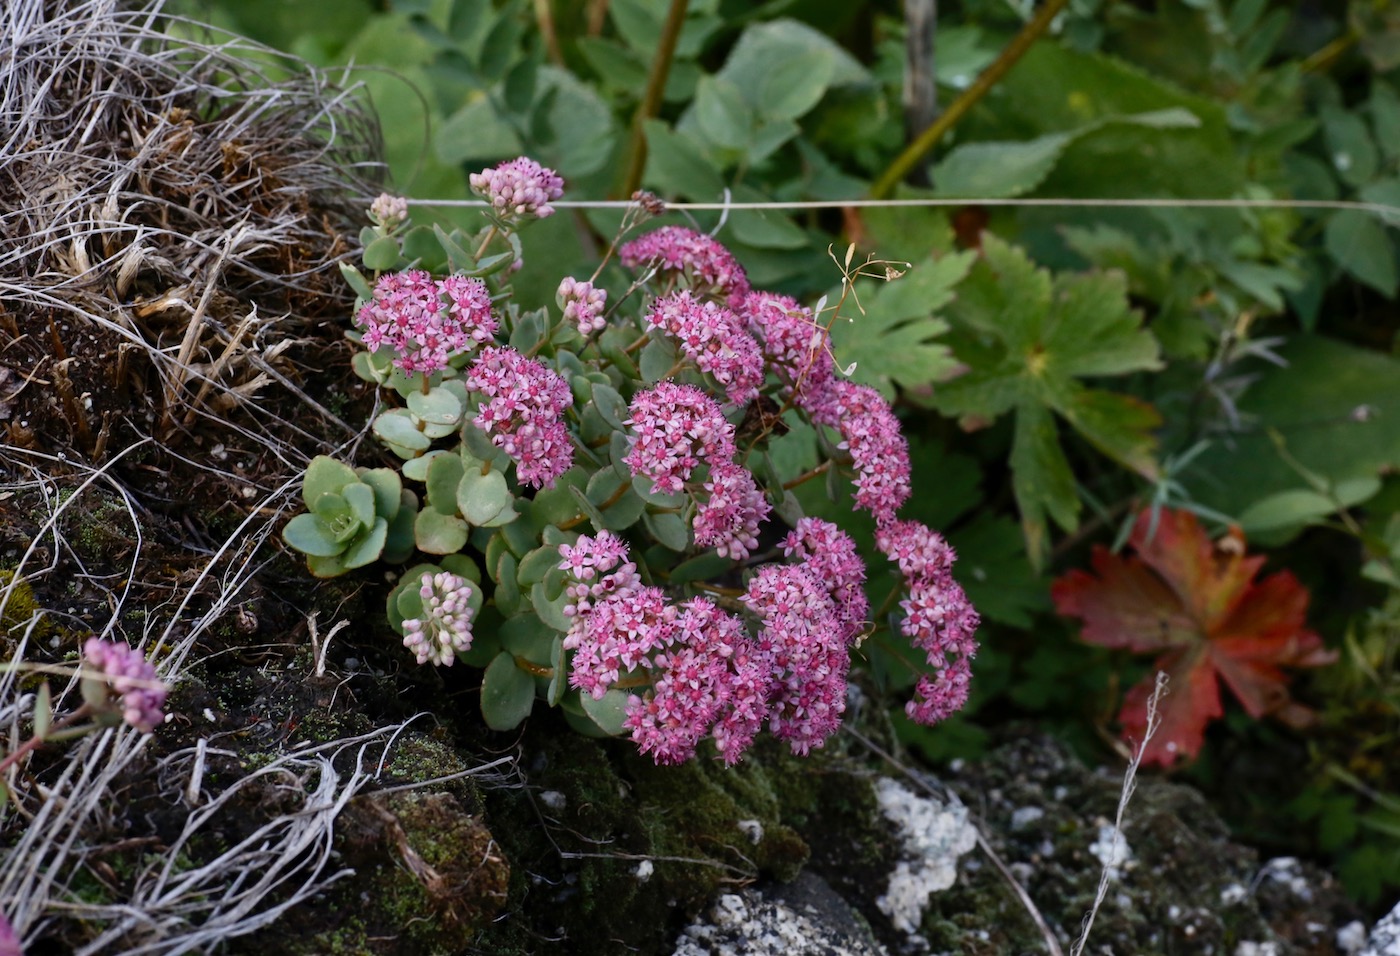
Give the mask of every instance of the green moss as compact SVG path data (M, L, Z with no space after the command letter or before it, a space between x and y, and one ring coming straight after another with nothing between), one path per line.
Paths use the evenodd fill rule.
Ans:
M19 640L37 615L39 620L34 624L31 639L45 639L53 633L54 626L43 614L44 609L35 596L32 587L23 579L15 580L15 572L10 569L0 569L0 616L0 640L8 656L12 653Z

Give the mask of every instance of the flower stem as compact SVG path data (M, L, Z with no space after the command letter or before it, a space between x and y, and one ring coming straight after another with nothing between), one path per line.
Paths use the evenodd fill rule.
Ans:
M489 245L498 233L498 229L496 225L492 224L489 228L484 238L477 249L474 256L475 260L479 263Z
M826 472L832 467L833 461L829 458L828 460L793 479L783 484L783 490L790 490Z
M634 118L625 173L619 195L624 197L631 196L640 186L645 166L647 151L645 121L657 114L660 108L674 53L687 12L688 0L671 0L667 17L663 25L643 96Z
M90 704L84 703L83 705L63 719L51 725L45 738L33 737L26 741L13 751L0 760L0 774L2 774L25 756L43 746L50 737L92 714L94 710Z
M598 511L602 512L618 502L631 488L630 482L625 482L604 502L598 506ZM581 513L557 526L561 531L567 531L590 519L586 515Z
M962 94L897 156L871 187L870 196L877 199L889 197L897 186L925 156L1010 70L1048 28L1053 20L1067 6L1068 0L1046 0L1043 6L992 62Z
M514 662L517 668L533 676L539 677L554 678L555 672L552 667L536 664L518 655L513 655Z

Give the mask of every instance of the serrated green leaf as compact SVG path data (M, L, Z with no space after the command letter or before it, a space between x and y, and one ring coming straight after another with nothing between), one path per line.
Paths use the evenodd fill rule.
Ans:
M454 514L445 514L430 506L419 512L415 520L414 531L416 546L425 553L445 555L460 551L466 544L469 531L467 523Z
M1152 433L1162 424L1161 416L1152 405L1130 396L1089 389L1077 389L1069 401L1053 406L1075 430L1101 452L1150 481L1156 481L1160 473L1155 460L1156 440Z
M1076 529L1079 506L1073 474L1061 448L1053 416L1044 406L1027 404L1018 409L1010 463L1013 474L1013 489L1022 517L1022 525L1032 566L1039 570L1049 550L1047 515L1067 532Z
M1332 259L1354 278L1390 298L1395 296L1400 280L1400 274L1397 270L1395 248L1386 230L1372 213L1349 209L1336 212L1327 222L1324 233L1325 246Z
M532 712L535 696L535 683L533 677L517 668L513 655L503 650L488 666L483 676L481 692L481 712L486 723L492 730L505 731L514 729Z

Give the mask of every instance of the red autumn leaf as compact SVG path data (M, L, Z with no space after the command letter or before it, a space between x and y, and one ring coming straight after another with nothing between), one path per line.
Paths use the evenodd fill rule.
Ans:
M1140 514L1129 542L1136 554L1125 558L1097 546L1092 556L1094 575L1078 569L1058 578L1051 591L1058 613L1083 620L1083 640L1108 647L1159 654L1154 669L1169 673L1169 692L1159 705L1160 727L1144 751L1143 762L1170 766L1181 754L1192 758L1199 752L1207 723L1223 714L1218 683L1222 679L1251 716L1273 715L1296 725L1311 719L1311 712L1290 699L1284 669L1327 665L1336 657L1305 624L1309 595L1290 572L1278 572L1256 583L1254 579L1265 559L1245 556L1243 536L1234 530L1217 544L1210 541L1192 512L1161 509L1154 523L1151 511ZM1151 675L1129 690L1119 717L1126 740L1141 741L1147 726L1147 703L1155 681Z

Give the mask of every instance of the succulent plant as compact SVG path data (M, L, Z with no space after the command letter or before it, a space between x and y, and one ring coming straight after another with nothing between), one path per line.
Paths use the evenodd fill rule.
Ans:
M398 473L390 469L354 469L325 455L312 460L303 479L303 499L309 512L293 517L282 533L287 544L306 555L309 568L316 577L330 578L381 559L392 562L406 560L414 545L414 523L418 502L415 494L403 488Z

